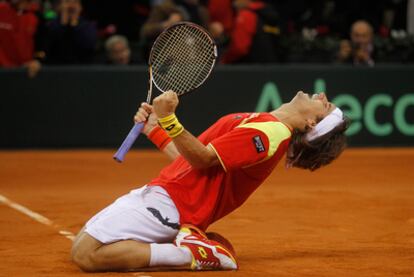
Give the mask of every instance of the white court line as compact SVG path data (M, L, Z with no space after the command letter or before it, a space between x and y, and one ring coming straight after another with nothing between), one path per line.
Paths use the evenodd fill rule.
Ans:
M38 222L48 226L50 226L58 230L58 233L72 241L74 241L75 237L75 236L72 232L64 230L62 230L60 226L54 223L49 219L40 214L33 211L11 200L0 194L0 203L1 203L14 209L22 213ZM138 272L137 273L133 273L134 276L145 277L152 277L149 275L140 275L144 273Z
M53 228L57 229L59 234L73 241L75 237L75 236L72 232L64 230L62 230L60 226L54 223L54 222L40 214L33 211L11 200L0 194L0 203L1 203L14 209L42 224L53 227Z

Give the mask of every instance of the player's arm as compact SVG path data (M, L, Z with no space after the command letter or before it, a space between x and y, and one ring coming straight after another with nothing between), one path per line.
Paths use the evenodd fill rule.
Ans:
M199 140L186 130L184 130L181 134L173 138L173 141L177 149L182 156L195 168L207 168L213 166L219 165L219 160L214 150L210 146L206 146L199 141Z
M142 103L136 114L134 118L135 123L146 122L142 131L156 146L172 160L173 160L179 156L179 153L173 142L164 131L158 125L158 118L153 111L153 107L146 103Z
M167 91L154 99L153 104L154 112L158 115L160 124L164 127L172 139L177 150L194 168L206 168L220 164L218 158L214 150L210 147L203 144L195 137L181 126L178 121L174 121L168 126L168 121L176 119L174 113L178 103L178 99L177 94L171 91ZM173 128L169 128L169 126L173 126Z

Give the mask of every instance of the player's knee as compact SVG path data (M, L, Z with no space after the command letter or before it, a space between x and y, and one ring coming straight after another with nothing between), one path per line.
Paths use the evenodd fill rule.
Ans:
M94 256L93 251L86 251L83 249L79 249L79 247L74 247L73 249L72 247L71 257L73 262L81 269L86 272L94 272L98 271L98 269L95 264L93 256Z
M73 246L71 252L71 256L72 260L78 267L84 271L89 272L94 272L101 271L97 257L96 252L97 247L93 247L87 241L80 239L80 240L73 244Z
M93 272L97 271L97 269L94 264L93 260L92 253L88 253L77 251L72 251L72 261L81 269L86 272Z

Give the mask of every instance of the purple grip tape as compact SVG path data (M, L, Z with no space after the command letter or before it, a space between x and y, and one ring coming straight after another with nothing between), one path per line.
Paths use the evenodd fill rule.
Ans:
M116 161L120 163L123 162L125 156L141 132L142 129L144 125L143 121L134 125L118 150L113 157Z

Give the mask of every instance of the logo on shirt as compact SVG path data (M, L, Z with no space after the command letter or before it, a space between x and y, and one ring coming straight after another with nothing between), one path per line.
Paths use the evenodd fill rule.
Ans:
M253 142L256 148L257 153L260 153L265 151L265 148L260 136L256 136L254 137L253 138Z

